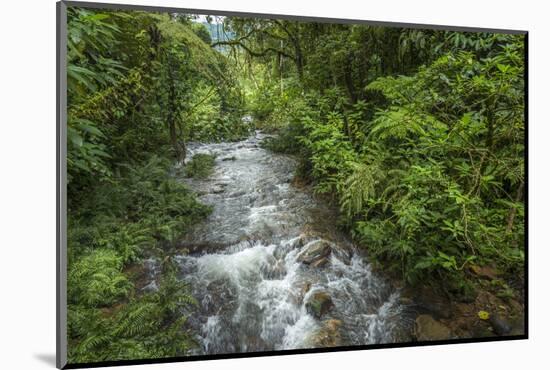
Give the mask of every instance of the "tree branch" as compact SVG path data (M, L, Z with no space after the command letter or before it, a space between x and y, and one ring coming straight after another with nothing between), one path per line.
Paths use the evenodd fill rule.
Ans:
M270 52L282 55L283 56L295 60L295 56L289 54L281 50L271 47L266 48L260 51L256 51L251 49L251 48L239 41L219 41L210 45L213 47L220 45L237 46L242 48L246 51L252 56L257 57L261 57L265 56Z
M289 37L293 42L297 40L296 39L295 35L293 35L285 25L279 20L273 20Z

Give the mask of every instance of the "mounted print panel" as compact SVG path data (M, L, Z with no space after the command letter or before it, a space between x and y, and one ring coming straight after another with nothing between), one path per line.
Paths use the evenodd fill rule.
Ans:
M59 61L58 367L76 367L176 361L526 338L526 199L526 32L433 26L69 2L58 3Z

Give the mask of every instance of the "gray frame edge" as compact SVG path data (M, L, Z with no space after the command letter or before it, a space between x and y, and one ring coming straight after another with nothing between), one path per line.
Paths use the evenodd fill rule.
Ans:
M448 25L421 24L401 22L381 21L359 19L337 18L293 15L285 14L252 13L237 11L229 11L209 9L195 9L165 6L156 6L124 4L62 0L61 2L68 6L87 8L118 10L139 11L184 13L241 17L246 17L270 19L281 19L308 22L335 23L344 24L362 24L374 26L391 27L398 27L420 29L429 29L447 31L472 32L483 32L513 34L526 34L528 30L500 29L473 27L464 27Z
M60 369L66 366L67 362L67 190L66 174L67 169L66 160L67 114L67 25L67 4L63 2L56 2L57 27L56 34L57 38L56 86L57 90L56 99L56 131L57 135L56 148L56 177L57 181L56 192L57 203L56 222L57 255L56 266L56 367Z

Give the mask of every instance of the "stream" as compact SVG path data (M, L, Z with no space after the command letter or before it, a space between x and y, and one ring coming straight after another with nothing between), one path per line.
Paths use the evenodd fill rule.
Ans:
M213 212L206 221L194 227L180 244L189 251L177 257L183 279L189 284L193 295L199 302L197 312L189 318L189 324L198 335L200 347L192 354L211 354L373 344L399 341L399 334L405 323L403 308L399 304L399 291L372 269L364 253L356 248L336 227L337 211L313 196L311 189L291 185L296 162L292 157L270 152L259 145L268 136L257 132L249 138L239 142L209 144L189 143L187 159L198 153L215 154L216 158L214 173L205 180L182 178L198 195L201 201L213 206Z

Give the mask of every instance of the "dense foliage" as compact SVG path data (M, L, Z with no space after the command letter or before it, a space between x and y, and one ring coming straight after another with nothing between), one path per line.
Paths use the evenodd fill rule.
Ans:
M367 248L384 269L399 272L408 282L443 281L457 294L466 294L470 286L466 273L467 267L491 265L513 276L522 275L524 256L524 92L523 37L514 35L414 30L352 25L341 25L241 19L227 21L236 31L236 40L225 43L240 49L245 58L253 58L257 64L252 67L256 88L250 106L256 118L262 120L266 129L279 129L279 137L267 144L271 149L299 155L302 161L298 175L313 182L316 192L327 195L341 206L343 225L360 245Z
M437 281L453 294L466 296L473 283L467 271L473 266L491 266L521 280L524 261L524 90L523 37L516 35L452 32L247 18L218 18L223 23L202 25L190 15L91 10L70 7L68 17L68 251L68 313L69 359L71 363L183 355L194 345L185 322L196 303L178 277L173 255L175 242L193 225L211 212L174 176L174 164L183 165L183 176L205 178L211 173L215 158L201 154L186 159L186 142L234 140L248 135L252 128L243 115L252 114L256 127L279 134L265 145L270 149L295 155L300 159L297 178L312 185L316 192L341 208L341 224L383 269L399 274L409 283ZM160 261L161 277L158 290L149 291L140 286L138 268L151 255Z
M204 29L187 16L133 12L103 11L69 8L68 23L68 228L68 311L69 361L77 362L160 357L183 355L193 344L192 336L187 333L185 319L194 303L185 285L176 278L176 269L171 257L173 243L192 224L204 218L211 210L198 202L186 187L171 175L174 162L185 160L185 141L235 139L247 135L249 128L241 119L243 104L239 82L232 71L229 59L210 47ZM139 275L132 272L150 255L162 261L162 280L158 291L146 292L138 285Z

